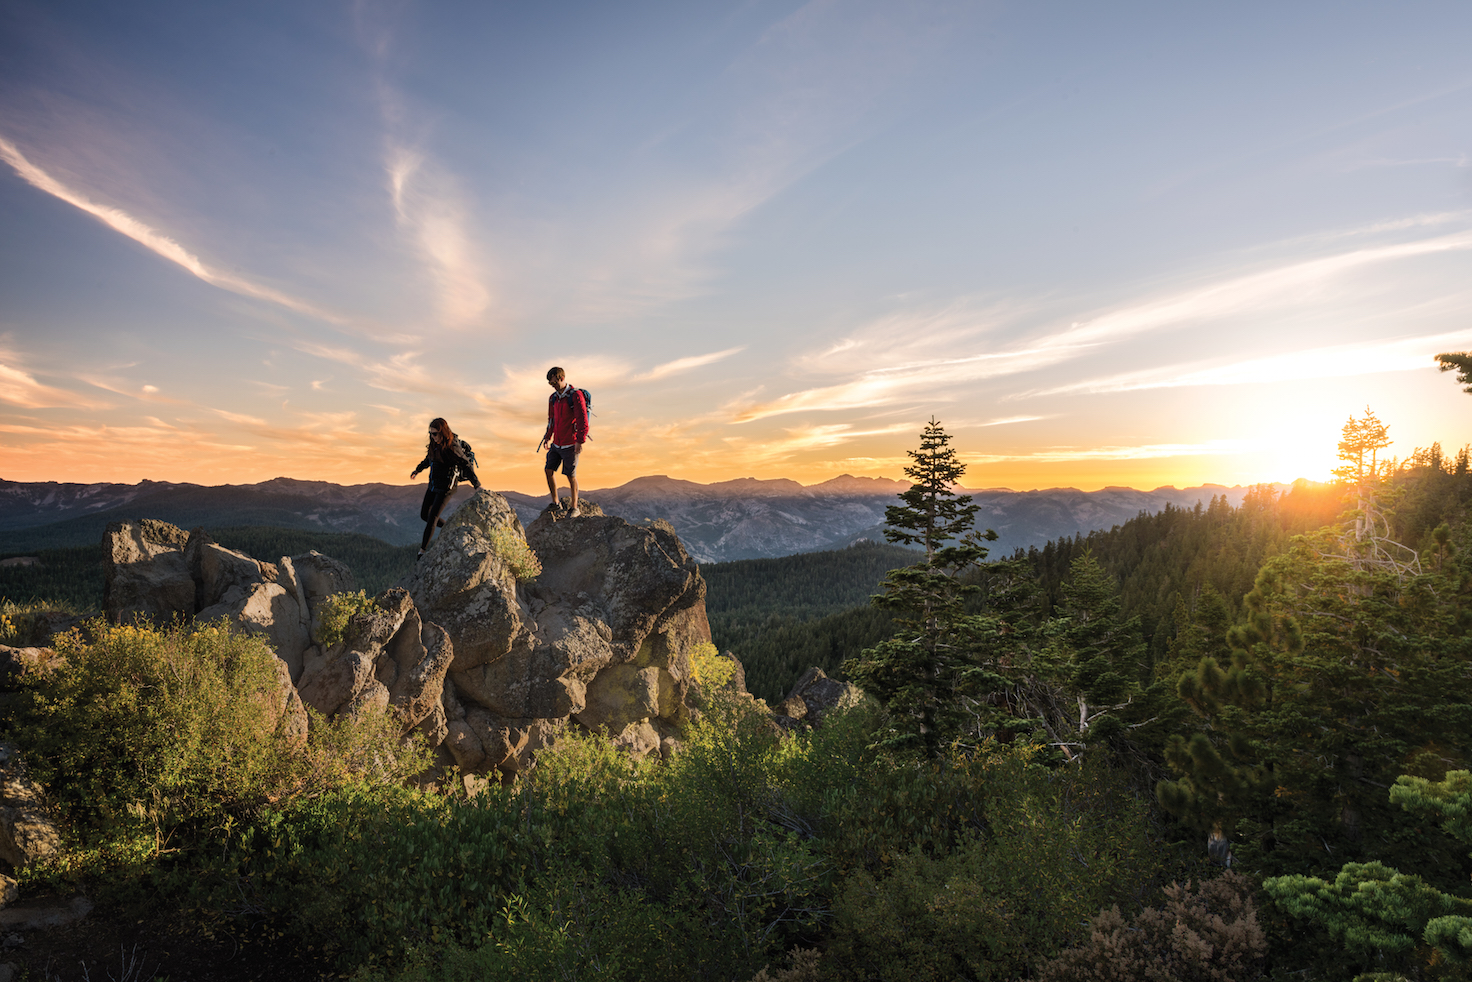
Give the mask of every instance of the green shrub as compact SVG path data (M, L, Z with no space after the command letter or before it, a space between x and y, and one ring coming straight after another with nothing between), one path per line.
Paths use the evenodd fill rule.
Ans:
M397 972L368 967L353 975L354 982L543 982L547 980L645 980L701 977L689 961L688 938L699 934L699 912L676 910L649 901L634 891L621 890L586 876L562 873L527 895L512 894L496 914L487 940L475 948L457 944L415 950Z
M130 625L114 626L96 622L89 627L96 640L89 644L73 636L59 646L68 663L32 691L16 733L32 770L77 829L139 828L163 836L176 825L210 814L261 802L281 777L282 744L271 708L271 692L278 687L271 651L260 640L214 625L194 632L178 627L164 631Z
M706 642L698 645L690 652L690 657L695 681L707 692L714 692L727 684L735 673L735 662L721 656L714 644Z
M791 764L805 745L780 738L763 713L732 705L711 713L686 731L683 750L665 763L633 763L596 738L570 741L558 751L567 754L548 771L540 760L531 791L551 810L563 811L575 800L595 802L600 823L562 841L571 850L563 859L622 890L633 890L662 909L662 917L691 921L681 941L690 976L725 978L742 969L748 977L795 936L815 929L826 908L827 864L792 821L786 801Z
M491 529L490 538L498 556L512 572L517 581L533 579L543 570L540 561L523 536L505 526L497 526Z
M0 599L0 644L20 647L49 644L52 628L55 621L76 618L82 613L74 604L43 601L34 601L22 603L7 599Z
M373 609L373 599L368 596L365 591L360 590L356 592L348 592L333 594L324 600L318 614L318 627L313 640L325 647L335 644L343 639L348 623L355 614Z
M280 728L277 712L284 699L275 655L262 640L219 622L193 629L180 625L161 630L134 625L112 626L96 620L87 626L90 642L77 633L63 635L57 646L67 663L24 694L13 731L33 773L58 809L70 850L50 867L27 872L45 877L69 870L100 872L114 865L133 866L234 827L271 802L286 801L352 780L397 781L424 768L428 758L421 745L401 742L399 722L383 713L330 722L314 717L305 748L296 745Z
M286 928L352 966L372 960L396 961L417 945L477 944L490 930L504 901L533 875L537 849L547 848L547 829L525 820L516 800L496 787L471 802L447 799L398 788L356 786L301 801L265 816L240 840L238 860L242 882L250 884L250 903L280 918Z
M824 973L838 978L871 980L1014 979L1076 937L1080 923L1106 903L1138 895L1158 870L1152 847L1145 837L1145 804L1128 794L1118 775L1099 767L1053 770L1036 764L1034 748L1003 749L992 746L973 757L905 768L918 779L880 781L881 796L867 802L873 828L847 830L838 844L849 851L860 841L873 861L854 870L838 890L832 940L824 959ZM857 826L861 820L849 811L842 821Z
M790 953L790 964L786 969L766 966L750 982L818 982L822 979L821 968L821 954L819 950L810 948L794 948Z

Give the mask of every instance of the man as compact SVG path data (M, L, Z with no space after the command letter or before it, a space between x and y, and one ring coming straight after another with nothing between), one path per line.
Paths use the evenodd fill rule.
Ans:
M552 501L550 508L558 507L558 496L555 477L559 464L570 485L571 493L568 505L568 517L580 516L576 470L578 459L589 430L587 403L581 390L567 384L564 370L560 367L552 367L547 373L547 380L555 391L549 396L547 429L538 448L539 453L544 445L548 445L545 467L546 479Z

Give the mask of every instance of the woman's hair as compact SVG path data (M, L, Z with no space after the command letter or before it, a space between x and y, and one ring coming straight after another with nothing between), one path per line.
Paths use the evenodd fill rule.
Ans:
M426 446L431 449L437 445L447 449L457 438L444 418L436 418L429 423L429 428L436 428L440 431L438 441L438 445L435 439L431 438Z

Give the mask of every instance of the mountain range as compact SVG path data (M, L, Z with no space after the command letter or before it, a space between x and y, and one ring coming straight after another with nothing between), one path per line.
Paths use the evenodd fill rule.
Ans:
M381 484L350 485L279 478L253 485L207 486L146 481L133 485L0 481L0 555L96 543L109 522L143 517L162 519L185 528L254 525L364 533L398 545L418 542L423 527L417 516L424 487ZM630 519L660 518L669 521L697 562L721 562L844 547L858 541L881 541L885 510L908 485L901 481L845 475L808 487L791 480L745 478L705 485L663 476L640 477L619 487L582 492L610 514ZM1122 523L1142 512L1159 512L1168 505L1189 508L1221 495L1236 507L1249 489L1209 484L1185 489L1164 486L1147 492L1116 486L1088 492L1066 487L1022 492L1005 489L966 490L980 508L976 525L998 532L993 556ZM524 523L531 522L545 505L547 497L504 491ZM468 487L456 493L456 505L470 496Z

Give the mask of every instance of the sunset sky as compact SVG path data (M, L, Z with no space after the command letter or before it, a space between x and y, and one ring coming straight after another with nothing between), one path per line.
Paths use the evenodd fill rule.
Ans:
M442 414L477 450L488 487L538 490L549 365L594 393L593 439L580 476L591 489L654 473L704 482L756 475L815 483L844 473L896 477L931 414L955 434L973 488L1240 483L1327 477L1342 423L1369 406L1390 426L1394 453L1472 442L1472 400L1431 356L1472 348L1472 5L1467 3L670 2L666 3L98 3L10 0L0 6L0 479L249 483L273 477L407 484L431 417Z

